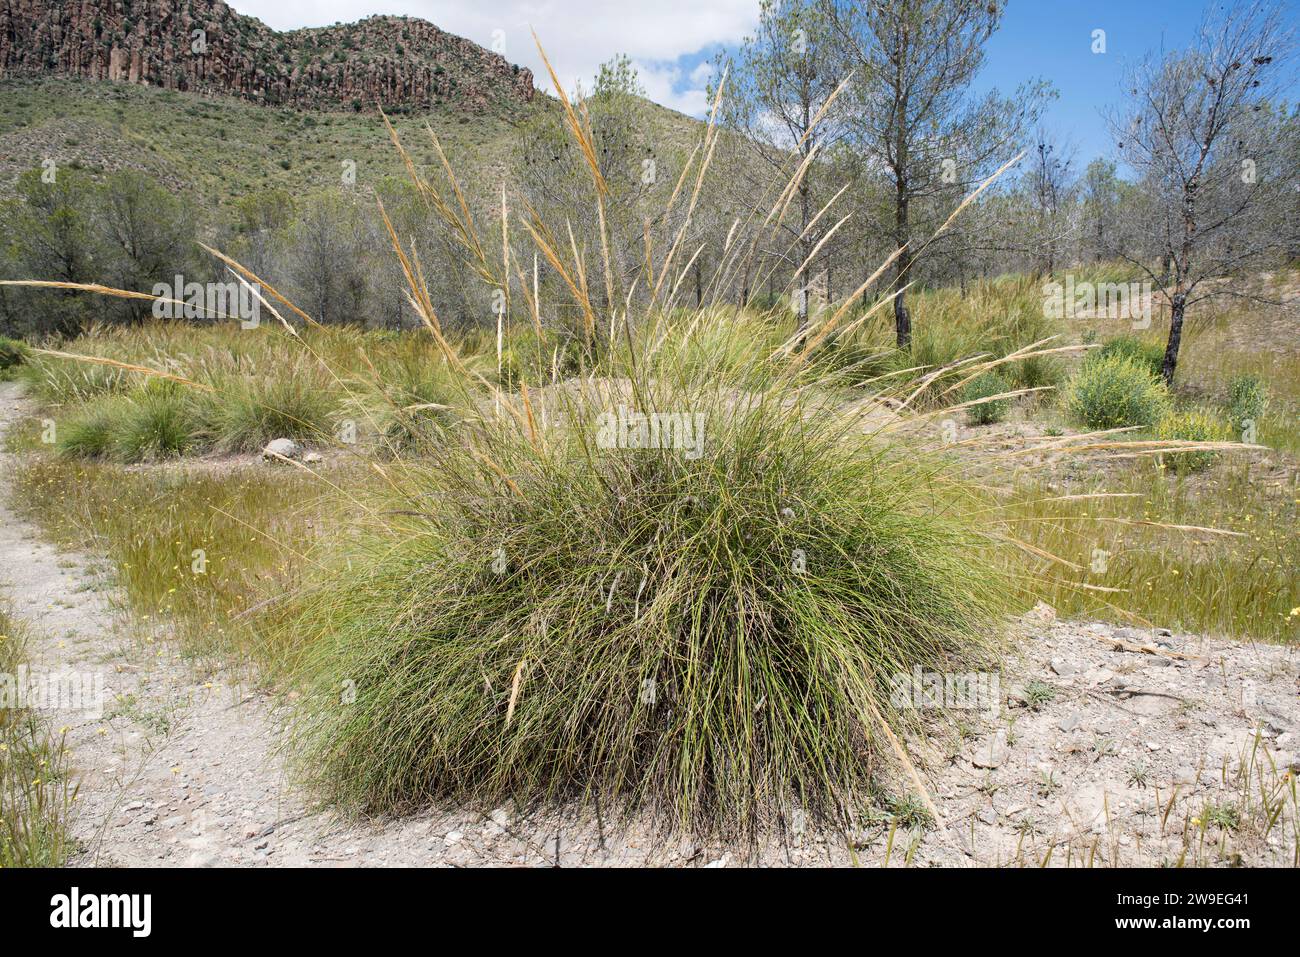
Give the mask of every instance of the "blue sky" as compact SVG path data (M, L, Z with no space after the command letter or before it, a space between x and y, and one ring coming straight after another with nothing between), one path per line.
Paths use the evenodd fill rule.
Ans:
M637 64L651 99L694 115L704 115L708 64L719 49L733 49L758 20L757 0L495 0L229 0L239 12L257 16L276 29L325 25L378 13L416 15L488 47L498 37L509 60L532 68L542 88L548 87L529 29L536 29L566 89L579 80L589 83L599 64L617 53L628 53ZM985 70L972 91L978 93L994 86L1009 95L1023 82L1037 77L1051 81L1060 93L1044 120L1049 129L1075 147L1081 167L1095 156L1110 152L1110 138L1100 110L1118 99L1124 67L1149 51L1187 46L1206 5L1202 0L1009 0L1001 29L988 42ZM1300 0L1279 0L1296 24L1300 25ZM1105 30L1106 53L1092 53L1092 32Z

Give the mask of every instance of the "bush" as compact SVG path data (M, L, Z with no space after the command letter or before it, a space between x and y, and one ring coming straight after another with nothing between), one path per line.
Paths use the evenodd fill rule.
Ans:
M1088 352L1085 362L1093 362L1118 357L1125 358L1147 371L1156 378L1161 378L1164 358L1164 348L1156 343L1149 343L1136 336L1124 335L1109 340L1099 349Z
M1221 422L1213 413L1203 410L1193 410L1187 412L1169 415L1160 422L1156 435L1161 441L1216 442L1227 440L1226 430ZM1201 471L1211 466L1218 457L1218 453L1212 450L1163 453L1162 459L1167 468L1179 474Z
M969 522L978 509L946 483L931 483L925 462L870 440L838 417L783 409L781 393L747 402L717 389L712 396L641 382L637 393L707 423L698 459L674 450L609 447L599 415L637 401L606 386L565 384L553 390L571 395L564 421L537 438L526 419L486 417L392 476L410 484L371 513L382 520L320 560L335 570L310 580L283 619L281 639L303 650L305 687L293 745L305 775L331 797L355 809L394 810L441 798L530 802L595 794L616 797L700 831L749 832L795 805L844 823L868 801L874 754L891 753L879 723L900 729L916 715L890 699L890 679L915 667L939 670L989 659L997 605L1008 587L989 572L988 543Z
M961 403L967 403L1012 391L1016 388L996 372L990 371L981 374L964 385L961 391ZM966 410L969 421L976 425L997 423L1005 418L1012 405L1012 399L1005 398L984 402L970 407Z
M1072 418L1089 429L1104 430L1127 427L1153 427L1166 415L1171 405L1168 391L1162 382L1146 368L1123 356L1113 355L1084 363L1068 387L1065 398L1066 408Z
M1234 430L1245 430L1247 421L1258 424L1268 404L1268 388L1260 376L1252 374L1242 374L1233 378L1229 386L1227 408L1229 422Z

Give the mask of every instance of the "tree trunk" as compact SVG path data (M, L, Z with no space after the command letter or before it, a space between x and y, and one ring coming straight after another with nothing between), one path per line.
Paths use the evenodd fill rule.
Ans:
M905 295L901 291L911 258L908 252L903 252L895 262L894 289L899 291L894 301L894 312L896 327L896 343L899 350L910 348L911 338L911 318L905 302ZM901 177L896 180L896 209L895 240L896 246L900 248L907 242L909 219L909 199L904 181Z
M1170 330L1162 367L1162 376L1167 386L1172 388L1177 364L1186 302L1184 294L1179 293L1172 297Z

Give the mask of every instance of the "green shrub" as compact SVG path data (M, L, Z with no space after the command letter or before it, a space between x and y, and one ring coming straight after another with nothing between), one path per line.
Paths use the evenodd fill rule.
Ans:
M1090 429L1103 430L1127 427L1153 427L1166 415L1170 407L1170 397L1164 384L1146 368L1123 356L1113 355L1084 363L1068 387L1065 398L1066 409L1074 420Z
M1268 387L1259 375L1246 373L1234 377L1229 385L1227 407L1229 422L1234 430L1244 430L1248 421L1258 424L1268 404Z
M375 525L320 559L334 571L314 575L283 618L281 640L304 651L303 696L293 739L303 773L330 797L356 809L393 810L443 798L532 801L603 795L656 811L686 828L733 833L753 830L794 805L844 823L868 798L873 755L891 754L880 721L902 731L916 716L889 698L893 675L987 663L1005 583L989 573L988 542L970 522L979 509L937 482L916 455L875 443L838 417L784 409L779 391L746 406L733 393L672 391L661 382L637 387L659 407L704 416L701 453L617 447L601 442L602 414L637 401L591 390L573 398L564 419L539 439L513 416L486 417L431 452L431 460L394 469L394 499L375 503Z
M961 403L967 403L1012 391L1016 388L996 372L990 371L981 374L964 385L961 391ZM1013 399L1004 398L985 402L969 407L966 411L971 424L990 424L1002 421L1010 410Z
M1090 351L1086 356L1085 362L1099 361L1116 357L1122 357L1147 370L1153 377L1161 378L1164 358L1164 348L1158 344L1147 342L1134 335L1123 335L1111 339L1104 343L1100 349Z
M1205 410L1193 410L1187 412L1172 414L1162 420L1157 429L1157 438L1167 441L1212 442L1226 441L1227 437L1224 425L1213 413ZM1179 474L1201 471L1211 466L1218 457L1218 452L1212 451L1190 451L1163 453L1162 459L1167 468Z

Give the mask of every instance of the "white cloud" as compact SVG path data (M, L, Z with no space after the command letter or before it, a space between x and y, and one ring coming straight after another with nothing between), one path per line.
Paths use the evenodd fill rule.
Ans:
M674 63L647 64L637 61L635 65L648 98L660 104L689 115L701 115L707 109L707 98L702 84L695 84L683 90L674 89L682 82L683 70Z
M691 86L703 88L708 82L712 76L714 71L713 63L707 61L702 61L695 67L690 76Z
M735 44L756 25L759 0L657 0L648 3L613 0L394 0L230 0L234 10L257 17L278 30L353 21L375 13L415 16L490 48L494 30L504 31L506 58L533 70L539 88L551 89L529 29L535 29L563 85L570 90L580 78L588 88L599 64L622 52L641 65L643 81L652 99L685 112L699 113L703 108L705 75L697 67L687 78L691 89L674 91L683 79L675 61L716 44Z

